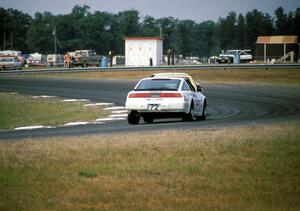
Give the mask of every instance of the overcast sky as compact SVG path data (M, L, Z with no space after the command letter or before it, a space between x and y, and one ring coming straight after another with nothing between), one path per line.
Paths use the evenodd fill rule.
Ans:
M265 13L273 15L275 10L280 6L284 8L286 12L293 11L300 6L300 0L0 0L0 7L17 9L34 16L35 12L43 12L48 11L55 15L60 14L68 14L76 4L81 5L86 5L90 6L90 12L99 11L105 11L113 13L116 13L120 11L131 9L135 9L139 11L141 17L149 15L155 18L167 17L171 16L180 19L189 19L198 22L209 20L217 21L219 17L226 17L229 11L233 11L244 14L255 9L257 9Z

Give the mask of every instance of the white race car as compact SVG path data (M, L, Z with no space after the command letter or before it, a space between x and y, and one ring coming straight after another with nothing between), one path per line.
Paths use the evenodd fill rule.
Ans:
M207 103L206 98L202 93L202 88L199 87L197 91L188 78L176 77L152 77L154 76L140 80L133 90L128 93L125 106L128 111L128 124L138 124L141 116L146 123L152 123L154 119L167 118L183 118L184 121L190 121L196 119L202 120L206 119L206 107Z

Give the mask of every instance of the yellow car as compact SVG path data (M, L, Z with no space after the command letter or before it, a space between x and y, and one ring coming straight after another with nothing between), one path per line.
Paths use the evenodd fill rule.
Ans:
M194 81L194 80L189 74L185 73L156 73L158 74L154 74L149 77L169 78L182 78L188 80L198 92L202 92L203 90L203 89L200 85L200 84Z

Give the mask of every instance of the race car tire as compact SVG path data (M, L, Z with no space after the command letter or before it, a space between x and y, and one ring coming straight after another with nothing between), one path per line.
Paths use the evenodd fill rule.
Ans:
M128 123L131 124L138 124L140 119L140 116L138 112L136 111L130 111L130 113L128 115Z
M193 113L194 107L194 103L192 100L191 105L189 111L189 113L185 114L183 118L183 121L193 121L194 117Z
M153 123L154 119L153 117L149 116L143 116L144 122L149 123Z
M205 99L204 104L201 116L196 117L197 120L205 120L207 115L206 114L206 108L207 106L206 101Z

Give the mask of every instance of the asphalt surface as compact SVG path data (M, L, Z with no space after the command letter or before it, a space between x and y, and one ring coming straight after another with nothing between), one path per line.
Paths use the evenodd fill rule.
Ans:
M146 124L142 122L138 125L129 125L126 120L109 122L104 124L67 127L62 127L47 129L24 130L18 131L4 131L0 132L0 139L11 139L60 136L76 136L96 134L100 135L102 134L151 131L156 132L163 130L170 130L195 129L200 130L243 125L259 124L300 120L300 88L291 86L271 86L227 85L204 84L204 93L208 99L207 120L203 121L183 122L179 119L171 119L155 121L153 124ZM37 95L53 95L66 98L73 98L88 99L94 102L106 102L115 103L116 106L124 106L127 93L133 88L136 82L113 80L98 79L92 80L66 79L27 78L1 75L0 80L0 92L16 92L24 94Z

